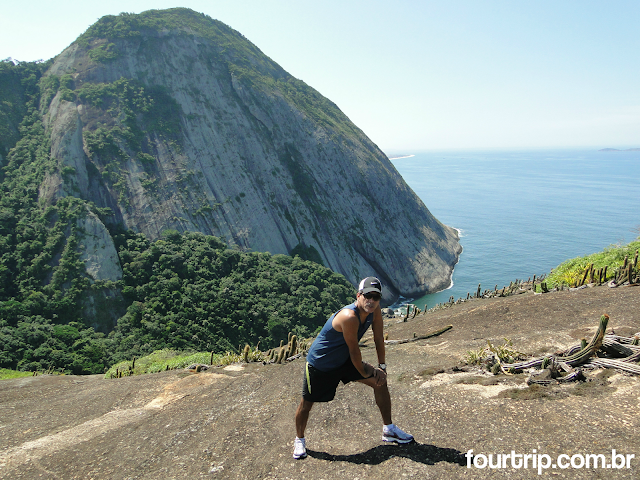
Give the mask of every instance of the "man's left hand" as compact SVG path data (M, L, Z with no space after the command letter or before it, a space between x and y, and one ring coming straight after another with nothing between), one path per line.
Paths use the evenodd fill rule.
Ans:
M376 382L376 386L381 386L385 384L387 379L387 375L385 371L379 368L374 368L374 378Z

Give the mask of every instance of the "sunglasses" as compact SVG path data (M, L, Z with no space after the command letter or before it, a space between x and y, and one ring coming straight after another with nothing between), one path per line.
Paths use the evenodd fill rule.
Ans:
M371 299L375 301L379 301L381 299L381 295L377 293L369 292L371 293L366 293L362 295L367 299Z

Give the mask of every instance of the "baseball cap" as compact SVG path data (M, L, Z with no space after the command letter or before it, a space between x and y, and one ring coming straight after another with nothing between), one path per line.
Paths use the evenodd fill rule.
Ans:
M377 292L381 294L381 285L380 280L375 277L367 277L360 282L359 286L358 291L362 293Z

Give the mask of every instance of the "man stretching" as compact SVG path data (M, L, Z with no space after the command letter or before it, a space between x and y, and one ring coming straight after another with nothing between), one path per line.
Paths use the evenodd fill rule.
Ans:
M367 277L360 282L356 300L353 304L344 307L329 318L308 351L303 384L303 397L296 413L295 419L297 435L294 444L293 458L298 459L306 457L306 447L304 435L311 408L315 402L328 402L333 400L339 382L346 383L357 381L373 388L375 400L382 416L383 424L382 440L387 442L408 443L413 441L413 436L404 432L392 423L391 414L391 401L386 379L385 348L383 334L383 323L380 305L381 293L381 283L376 277ZM363 361L358 343L371 324L379 364L377 368Z

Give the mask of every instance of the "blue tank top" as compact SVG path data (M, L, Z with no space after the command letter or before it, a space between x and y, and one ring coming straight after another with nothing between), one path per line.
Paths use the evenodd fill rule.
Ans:
M350 309L354 311L359 319L359 310L355 303L344 307L330 317L325 324L309 350L306 358L308 363L315 368L324 372L328 372L342 366L350 357L349 351L342 332L339 332L333 328L332 322L336 314L345 309ZM371 324L373 320L373 313L369 313L364 323L359 325L358 332L358 340L360 340Z

